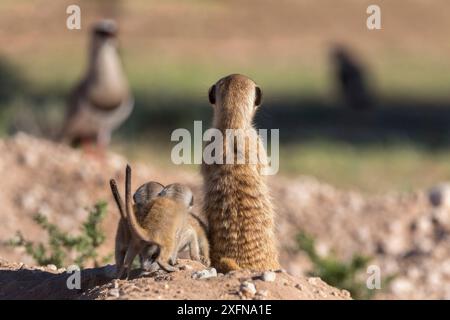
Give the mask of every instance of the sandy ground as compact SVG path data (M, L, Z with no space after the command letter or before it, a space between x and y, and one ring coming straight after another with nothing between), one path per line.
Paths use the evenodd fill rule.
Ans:
M309 281L304 278L312 265L306 255L296 249L295 236L300 230L315 236L318 252L324 255L333 252L341 258L346 259L357 253L373 257L371 264L379 266L383 277L395 274L395 279L374 297L379 298L426 298L450 299L450 249L448 242L450 227L450 212L447 207L432 207L425 192L420 190L408 193L395 193L376 195L340 190L309 177L288 178L275 176L268 179L277 211L277 229L282 267L295 279L283 274L277 278L290 279L292 285ZM76 233L80 222L87 217L87 207L91 207L100 200L108 200L108 213L103 226L107 235L107 241L100 251L103 255L113 252L114 234L118 218L107 181L114 176L122 186L126 160L119 155L111 154L101 160L64 146L22 134L0 142L0 191L0 202L2 206L0 213L0 242L12 238L18 229L29 239L42 241L45 236L33 222L31 217L38 211L65 230ZM133 190L145 181L156 180L164 184L172 182L182 182L192 187L197 201L195 211L200 213L201 197L201 176L197 173L177 168L168 170L137 163L132 165L134 169ZM153 279L134 279L123 286L150 286L150 291L143 290L142 298L168 297L158 288L165 285ZM21 250L0 245L0 257L7 261L34 265L33 261ZM283 292L270 287L270 298L317 298L312 288L304 294L295 290ZM205 282L205 286L214 286L215 281L224 281L234 288L238 278L255 276L245 273L241 275L225 276ZM187 282L189 275L187 270L171 276L174 290L188 290L175 281L184 277ZM90 298L106 297L109 283L85 294ZM225 299L239 296L227 296L225 292L214 291L208 298L218 298L223 293ZM18 275L2 272L0 283ZM204 297L195 293L193 288L188 292L198 298ZM7 270L14 270L19 267L13 264ZM153 288L161 294L152 293ZM128 290L129 297L135 297Z
M55 270L44 267L30 267L23 264L0 262L0 299L97 299L101 300L124 299L139 299L166 300L170 299L221 300L240 299L244 300L253 299L257 300L272 299L292 300L297 299L350 299L349 292L330 287L318 278L293 277L282 271L275 272L275 279L271 281L264 281L261 273L246 271L233 272L204 279L197 279L193 277L197 271L205 270L204 265L188 260L179 260L184 269L170 274L164 273L159 273L146 276L133 276L128 280L117 280L113 279L115 267L110 265L100 268L84 269L81 274L81 290L68 289L67 284L71 275L64 270Z

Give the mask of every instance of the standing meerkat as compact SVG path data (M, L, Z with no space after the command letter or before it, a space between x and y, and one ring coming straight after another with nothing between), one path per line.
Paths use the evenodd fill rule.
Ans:
M128 117L133 109L134 101L129 89L126 77L123 70L118 51L117 38L117 24L111 20L101 20L92 29L88 68L84 77L74 89L69 98L65 121L61 133L61 138L71 144L76 145L82 143L93 143L100 147L107 147L110 141L112 131L119 127Z
M118 190L117 185L114 179L110 179L110 187L120 215L120 219L117 228L115 240L115 258L117 273L117 277L120 278L119 273L123 266L126 253L130 245L139 241L139 239L133 239L134 235L130 230L128 225L125 206ZM141 220L143 219L142 213L144 213L151 200L155 198L164 187L160 183L152 181L144 184L136 190L133 196L136 208L136 213L139 214L138 219ZM143 268L144 261L140 253L141 267Z
M255 112L262 100L262 91L252 80L242 75L234 74L221 79L209 89L209 100L214 109L213 128L220 130L224 138L222 158L225 164L202 164L202 172L204 183L204 205L203 209L208 219L211 263L220 273L238 269L266 270L279 268L278 257L274 232L274 213L265 180L261 173L263 166L267 164L267 158L264 147L252 124ZM227 148L230 139L226 135L226 129L242 129L256 139L258 162L254 163L247 161L243 164L226 164L227 154L231 152L231 158L236 159L240 153L249 158L249 149L241 150L234 145L234 148Z

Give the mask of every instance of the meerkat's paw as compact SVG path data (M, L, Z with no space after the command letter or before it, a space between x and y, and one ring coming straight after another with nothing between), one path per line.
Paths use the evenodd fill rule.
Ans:
M172 272L179 271L179 268L163 262L162 261L158 261L159 267L163 270L167 272Z
M201 256L200 257L199 261L204 265L207 267L211 266L210 265L210 261L207 257Z

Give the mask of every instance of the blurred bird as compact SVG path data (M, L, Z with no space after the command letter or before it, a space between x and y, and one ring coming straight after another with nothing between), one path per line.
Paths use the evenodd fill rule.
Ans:
M373 101L366 79L364 69L352 56L343 46L336 46L332 52L332 59L335 66L336 78L341 93L348 107L358 110L369 109L373 108Z
M94 25L92 29L88 69L82 81L75 87L70 96L65 120L61 135L62 139L74 146L88 144L93 144L100 148L106 148L110 141L112 131L119 127L129 116L134 106L134 100L128 86L127 80L124 74L118 52L117 35L117 24L111 20L102 20Z

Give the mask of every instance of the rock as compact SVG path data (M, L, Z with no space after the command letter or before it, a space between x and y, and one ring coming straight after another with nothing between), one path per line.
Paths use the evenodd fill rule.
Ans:
M55 266L57 265L52 264L48 264L50 265L47 265L47 268L52 271L56 271L59 269Z
M287 273L286 269L280 268L282 269L279 269L275 270L275 273Z
M217 272L215 268L210 268L199 271L197 271L192 274L192 278L195 279L205 279L215 277L217 277Z
M192 266L185 264L180 266L180 270L192 270L193 268Z
M351 298L351 295L349 291L344 289L342 290L341 291L342 295L347 298Z
M245 282L241 283L240 290L241 294L246 297L248 298L252 298L256 293L256 289L255 285L251 282L247 281L243 281Z
M276 278L276 273L272 271L266 271L262 274L261 278L263 281L268 282L274 282Z
M255 299L257 300L261 300L265 299L268 295L268 291L266 290L258 290L255 295Z
M119 289L115 288L112 289L111 288L108 292L108 296L109 295L117 298L121 296L120 295Z
M393 280L390 287L393 293L399 295L409 293L413 290L414 290L414 285L407 278L403 277L402 278L398 278Z
M312 277L308 278L308 283L314 286L316 286L320 284L321 280L319 277Z

